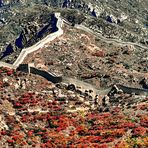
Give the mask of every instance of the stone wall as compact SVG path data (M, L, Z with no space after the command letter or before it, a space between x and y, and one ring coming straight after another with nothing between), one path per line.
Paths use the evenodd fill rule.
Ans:
M58 83L62 81L62 77L58 76L55 75L49 72L35 68L36 67L32 67L27 64L20 64L18 68L15 70L20 71L27 73L30 73L41 76L42 77L48 80L49 81L53 82L54 83Z

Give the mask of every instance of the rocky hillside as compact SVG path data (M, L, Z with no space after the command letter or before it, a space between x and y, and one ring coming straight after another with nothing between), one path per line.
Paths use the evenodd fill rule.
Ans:
M40 75L35 75L35 73L26 73L17 68L17 70L0 67L0 147L15 147L30 148L34 147L41 148L61 148L65 147L70 148L80 148L84 147L89 148L148 148L148 54L147 45L148 35L148 1L146 0L47 0L0 0L0 38L1 60L11 63L16 59L22 49L32 45L50 33L56 31L55 25L57 21L53 13L59 11L65 20L62 27L63 33L61 36L46 44L41 48L27 55L21 64L29 64L40 71L44 71L54 73L53 77L62 76L62 82L57 84L47 80L44 74ZM146 93L136 93L131 90L141 90ZM103 94L99 93L107 88L108 91ZM27 66L26 72L31 72ZM64 81L65 79L74 81L68 82ZM94 89L97 92L95 97Z
M75 148L79 147L104 148L112 148L139 147L146 148L148 145L148 120L147 116L148 98L140 96L137 97L142 100L136 104L132 104L127 108L123 108L120 101L124 99L126 103L131 103L131 101L127 99L127 94L114 93L114 99L109 101L112 105L107 109L105 103L101 103L105 110L103 110L98 108L94 110L90 110L90 103L86 96L80 95L78 93L68 89L68 88L60 89L53 84L38 76L30 74L30 75L21 72L17 72L11 69L0 67L0 147L32 147L45 148L68 147ZM132 96L134 101L137 96ZM119 97L115 99L115 95Z
M81 23L93 30L95 32L101 33L104 36L108 38L117 39L122 41L138 43L142 44L147 47L148 41L148 10L147 8L148 4L148 0L132 0L134 1L128 0L123 1L121 0L112 0L108 1L100 0L101 1L93 0L33 0L1 0L0 3L0 28L1 26L0 35L1 40L0 47L1 51L4 51L8 45L8 50L12 49L11 46L15 46L13 50L17 50L17 47L21 48L32 45L37 39L34 35L37 31L41 30L43 26L48 27L46 26L50 21L49 13L51 13L52 7L54 11L56 7L61 12L63 17L64 17L72 23L74 24ZM23 36L23 44L27 46L22 46L20 42L18 46L15 45L15 41L19 36ZM28 43L24 43L26 39L24 38L29 38L30 41ZM47 29L45 32L48 33ZM27 35L28 31L30 33Z

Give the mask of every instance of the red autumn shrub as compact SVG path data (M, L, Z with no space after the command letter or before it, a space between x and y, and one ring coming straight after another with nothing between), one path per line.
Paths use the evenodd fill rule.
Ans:
M8 133L4 130L2 130L1 133L1 135L6 135Z
M14 107L22 107L22 104L18 102L17 101L14 105Z
M135 123L129 122L124 122L126 123L122 123L117 127L126 128L134 128L135 127Z
M7 142L10 143L14 143L14 140L10 139L8 139Z
M146 128L140 126L140 127L135 128L133 131L133 135L136 136L144 136L146 133Z
M27 136L29 137L33 136L33 130L29 130L31 131L28 131Z
M140 124L141 126L148 127L148 117L147 116L145 117L144 115L142 118L141 116Z
M105 138L100 141L102 143L106 143L115 141L114 140L114 138L108 137L109 138Z
M8 71L7 74L8 76L12 75L13 71Z

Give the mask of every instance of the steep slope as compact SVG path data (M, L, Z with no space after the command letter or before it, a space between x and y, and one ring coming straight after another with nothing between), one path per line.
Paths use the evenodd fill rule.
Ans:
M40 147L42 148L47 147L51 148L62 147L73 147L75 148L84 146L93 148L98 147L108 148L125 147L139 147L146 148L148 144L147 135L148 137L148 123L147 112L148 102L147 98L140 96L137 97L142 100L136 104L130 101L136 99L133 95L133 99L129 100L126 94L116 93L116 96L112 96L113 98L109 103L116 103L108 109L104 110L101 109L91 110L87 96L80 95L76 92L65 89L59 89L53 84L38 76L30 74L30 75L20 72L16 72L11 69L0 67L0 147ZM132 103L129 107L124 109L122 106L122 102L118 102L122 97L123 102Z
M104 1L88 0L48 0L35 0L27 1L29 0L13 1L8 0L6 1L1 1L1 6L0 13L1 11L0 21L0 26L3 28L0 34L3 42L1 44L1 51L5 44L9 43L17 37L22 31L23 27L26 23L24 22L30 22L31 16L28 16L32 14L35 16L41 13L45 18L49 12L47 8L48 7L52 8L56 8L62 12L63 16L73 23L78 23L76 16L75 18L76 12L80 12L87 18L85 22L84 19L79 22L84 22L83 24L97 32L101 33L104 36L112 38L116 38L125 41L135 42L143 44L147 46L148 41L148 35L147 37L148 31L147 29L148 25L148 17L147 15L148 11L147 4L148 6L148 1L146 0L139 1L139 0L132 1L130 0L123 1L119 0ZM40 17L38 16L32 23L35 23ZM10 35L7 38L5 35L6 33ZM36 7L37 4L40 8L40 9ZM42 10L45 9L46 13ZM15 20L15 26L13 22ZM24 15L28 15L27 17ZM20 19L16 19L16 17Z

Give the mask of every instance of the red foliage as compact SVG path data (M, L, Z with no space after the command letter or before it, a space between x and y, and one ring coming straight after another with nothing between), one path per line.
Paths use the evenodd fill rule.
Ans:
M134 128L135 127L135 123L129 122L124 122L126 123L121 123L118 127L124 128L122 127L127 128Z
M105 56L105 52L103 51L97 51L93 53L92 52L92 56L103 57Z
M148 127L148 117L142 117L140 121L141 126Z
M114 138L109 138L111 137L107 138L105 140L105 138L100 141L103 143L113 142L114 140Z
M22 139L23 137L23 136L19 134L17 135L13 135L12 138L15 142L17 139Z
M14 116L6 116L5 118L6 124L10 126L10 129L0 131L2 139L9 137L11 138L5 141L10 145L15 143L19 147L26 145L32 147L50 148L55 147L60 147L64 148L68 147L73 148L87 147L98 148L107 148L110 143L115 142L115 140L120 140L119 138L125 135L126 132L130 129L132 129L132 133L131 137L135 136L136 138L143 137L147 134L148 119L146 115L140 114L142 115L137 115L136 120L131 120L132 115L125 115L119 107L114 108L111 113L101 113L89 111L84 115L77 113L67 113L60 108L62 103L53 98L53 102L50 102L47 98L40 95L36 95L35 93L28 93L28 92L15 98L12 102L14 105L14 107L18 114L15 115L19 117L20 121L16 120ZM29 107L34 106L41 107L41 109L46 111L42 112L35 111L33 112L28 110L28 105ZM140 122L135 122L140 120ZM34 107L32 107L33 111Z
M27 136L31 137L32 135L33 137L33 130L29 130L31 131L28 131Z
M18 102L17 101L14 105L14 107L22 107L22 104Z
M8 133L4 130L2 130L1 133L1 135L6 135Z
M135 128L133 131L133 135L136 136L144 136L146 133L146 129L145 128L140 126L140 127Z
M8 76L12 75L13 71L8 71L7 74Z
M7 142L10 143L14 143L14 140L10 139L8 139Z

